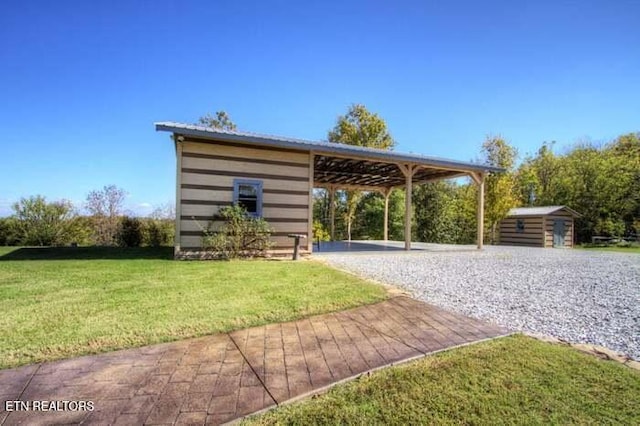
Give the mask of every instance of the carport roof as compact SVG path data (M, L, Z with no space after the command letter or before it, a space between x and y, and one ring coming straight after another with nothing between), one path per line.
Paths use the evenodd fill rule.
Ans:
M462 176L471 173L504 172L504 169L480 164L414 154L320 141L316 141L219 129L203 126L172 122L156 122L155 126L157 131L166 131L183 136L215 141L233 142L311 152L315 153L314 176L315 184L319 186L336 185L346 187L377 187L386 188L405 185L405 176L397 164L409 164L418 166L412 181L417 183Z

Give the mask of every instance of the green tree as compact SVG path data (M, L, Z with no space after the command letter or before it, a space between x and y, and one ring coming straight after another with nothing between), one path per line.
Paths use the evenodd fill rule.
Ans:
M121 219L120 244L126 247L139 247L143 240L143 226L141 220L136 217L132 217L126 216Z
M327 231L330 232L330 203L329 190L322 188L314 189L313 196L313 213L314 221L320 222ZM344 216L344 203L341 197L344 195L344 191L337 191L334 202L335 208L335 217L339 218ZM341 235L345 234L345 229L342 221L338 220L334 222L335 230L335 235Z
M508 143L501 136L487 137L482 147L482 155L485 164L506 169L506 173L493 173L488 175L485 181L485 221L488 226L491 245L496 242L497 232L497 227L500 221L507 216L510 209L518 205L518 200L516 194L516 188L513 170L518 151Z
M351 242L352 236L352 226L354 221L356 217L357 208L362 198L363 192L358 190L349 190L345 191L344 190L345 208L343 215L343 218L345 222L346 228L347 240Z
M149 246L157 247L164 246L168 246L173 245L175 233L175 225L173 220L167 219L161 219L147 218L144 220L143 233L143 244Z
M626 167L629 159L625 156L621 157L615 154L613 150L607 146L601 147L583 143L575 146L563 159L565 165L563 178L566 183L562 201L566 204L579 211L583 216L576 221L577 234L581 240L589 240L594 235L603 235L621 237L625 232L625 212L629 206L630 189L633 185L633 170Z
M155 247L172 245L174 241L175 231L175 207L173 203L166 203L156 207L149 215L149 217L142 220L142 233L143 235L142 244Z
M371 192L364 194L357 209L357 213L354 223L354 231L358 239L368 239L379 240L383 239L384 219L384 197L378 192ZM390 195L389 200L389 223L388 234L390 240L398 240L403 239L404 231L404 191L400 190L393 190Z
M553 143L544 143L535 156L526 159L519 168L517 174L517 185L519 198L523 204L536 205L567 205L583 215L574 222L578 242L590 241L593 235L618 236L637 233L640 223L640 134L634 133L620 136L615 140L603 146L587 142L576 144L563 155L555 155L552 150Z
M221 110L216 112L214 117L208 113L204 116L200 117L197 124L209 127L218 129L235 131L237 128L235 124L228 115L225 111Z
M63 245L72 242L78 234L75 218L76 214L71 203L65 200L52 202L47 202L45 197L39 195L21 199L13 205L16 233L19 243L23 245L42 246Z
M5 217L0 219L0 246L13 246L19 244L18 230L18 226L15 217Z
M337 122L333 129L329 132L328 137L329 142L340 143L357 146L368 147L389 150L394 148L395 144L394 140L388 131L386 123L378 114L369 112L365 106L361 104L354 104L349 109L346 115L338 117Z
M517 170L515 174L515 188L517 197L521 206L533 206L536 204L537 196L537 191L539 187L539 182L536 170L532 163L532 158L529 157L525 159L521 165Z
M461 216L462 210L460 206L458 195L458 185L449 181L437 181L418 185L414 188L413 195L415 209L415 238L419 241L435 243L459 243L462 237Z
M622 197L619 201L621 209L620 213L622 218L625 223L625 233L640 235L640 132L620 136L607 147L607 151L611 157L612 167L618 171L614 176L624 175L624 179L618 180L618 184L624 183L624 187L618 196Z
M334 143L340 143L349 145L383 149L393 149L395 143L387 128L386 122L378 115L367 110L366 106L359 104L355 104L350 106L347 114L338 117L336 124L332 130L328 132L328 141ZM351 241L351 231L353 223L356 217L356 211L362 197L362 192L357 190L347 190L343 197L345 205L345 209L343 216L346 226L347 239Z
M475 242L477 237L477 185L470 183L458 186L456 193L456 203L458 206L458 214L457 219L460 232L457 243L460 244L471 244Z
M563 183L562 179L563 171L563 162L561 157L555 155L553 151L554 141L550 142L544 142L538 151L535 157L530 157L525 160L519 169L517 174L519 180L518 185L520 196L520 200L523 205L533 205L540 206L562 204L560 201L563 197Z

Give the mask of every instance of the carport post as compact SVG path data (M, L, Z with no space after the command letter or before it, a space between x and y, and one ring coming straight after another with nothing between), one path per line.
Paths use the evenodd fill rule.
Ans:
M469 174L471 177L478 186L477 213L477 247L479 250L483 248L484 214L484 193L485 173L479 172L473 172Z
M412 208L412 182L416 167L410 164L398 164L398 166L405 176L405 250L411 250L411 230Z
M330 237L331 241L335 241L335 194L336 188L332 185L328 188L329 194L329 204L330 226Z
M391 188L385 188L385 189L381 191L383 196L384 196L384 211L383 234L383 239L385 242L388 241L388 218L389 202L390 194L392 190Z
M313 248L313 208L314 200L313 193L315 177L314 175L315 161L315 153L312 151L310 151L309 156L309 161L308 204L307 209L308 213L307 220L308 225L307 232L307 251L312 254Z

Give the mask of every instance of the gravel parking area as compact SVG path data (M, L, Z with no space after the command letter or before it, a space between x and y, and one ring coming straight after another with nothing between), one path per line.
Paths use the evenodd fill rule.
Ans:
M374 280L399 286L411 292L414 297L452 311L493 322L511 329L551 335L572 342L602 345L640 360L640 255L634 254L573 250L566 250L508 247L487 247L482 251L456 251L365 253L332 253L316 255L334 266Z

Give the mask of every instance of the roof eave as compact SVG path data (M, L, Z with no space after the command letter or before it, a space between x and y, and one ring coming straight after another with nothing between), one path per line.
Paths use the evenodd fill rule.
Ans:
M552 215L558 211L562 210L566 210L573 216L578 218L583 216L583 215L572 209L566 206L559 206L553 210L546 212L529 212L509 213L506 217L535 217Z
M247 135L179 127L165 123L155 123L156 131L166 131L185 136L200 137L207 139L235 142L251 142L273 147L287 148L302 151L312 151L319 154L348 154L363 159L376 159L384 161L396 161L414 163L427 166L444 167L454 170L459 170L479 172L493 172L502 173L507 169L492 166L434 159L393 152L377 152L373 151L361 152L352 149L347 145L302 141L298 142L282 140L277 140L257 135Z

